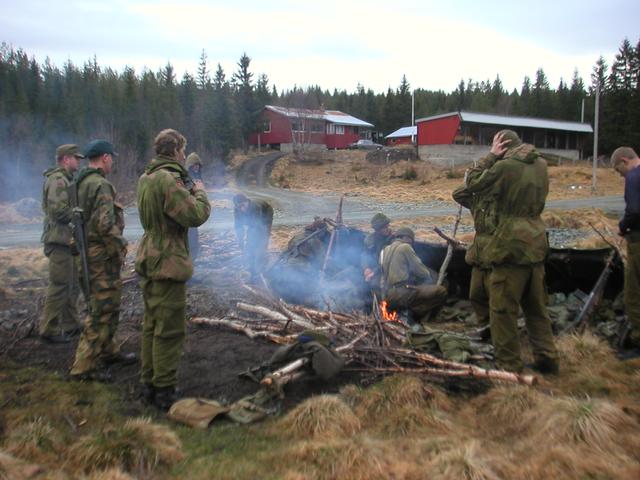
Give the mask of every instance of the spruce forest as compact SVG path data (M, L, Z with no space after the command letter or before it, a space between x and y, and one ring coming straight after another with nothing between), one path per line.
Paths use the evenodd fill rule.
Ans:
M427 90L415 87L403 76L397 88L378 93L359 84L352 93L345 90L323 90L319 87L280 89L269 83L268 75L251 72L251 58L243 53L233 72L225 72L219 63L214 68L203 49L196 74L186 73L180 79L170 63L158 71L145 70L138 72L128 66L121 72L99 65L96 57L79 66L69 61L60 67L47 60L40 64L24 50L2 43L0 52L0 201L9 201L26 196L38 197L42 179L41 172L53 164L55 147L63 143L84 144L92 138L105 138L113 142L120 155L113 174L114 182L119 189L130 189L150 158L153 138L162 128L176 128L188 138L188 152L197 151L206 164L225 165L233 149L247 149L246 136L256 128L258 115L265 104L291 107L335 109L343 111L374 124L379 138L411 123L411 97L414 90L416 118L459 110L580 121L583 101L585 122L593 124L596 85L600 85L599 153L607 155L619 145L630 145L640 152L640 40L635 47L625 38L610 66L602 56L595 63L587 84L576 71L571 79L561 79L558 86L551 86L541 66L533 77L525 76L520 89L504 90L498 71L494 80L463 79L451 92Z

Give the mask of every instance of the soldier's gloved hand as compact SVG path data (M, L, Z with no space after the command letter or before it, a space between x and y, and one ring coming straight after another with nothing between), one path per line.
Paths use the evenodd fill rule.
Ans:
M372 269L368 268L365 268L364 271L364 278L366 282L368 282L374 277L374 273Z

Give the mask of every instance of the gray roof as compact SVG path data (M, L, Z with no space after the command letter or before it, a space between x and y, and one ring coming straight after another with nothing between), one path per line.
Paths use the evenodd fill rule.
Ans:
M593 130L590 124L585 123L537 118L512 116L461 111L427 117L416 120L416 122L427 121L458 115L463 123L475 123L501 126L512 127L521 127L568 131L584 133L592 133Z
M306 118L317 119L340 125L344 125L359 126L373 128L374 125L340 111L326 110L319 110L296 108L292 108L268 105L264 107L275 112L286 116L290 118Z
M417 126L410 126L406 127L403 127L393 132L385 137L386 138L395 138L412 136L416 136L417 134Z

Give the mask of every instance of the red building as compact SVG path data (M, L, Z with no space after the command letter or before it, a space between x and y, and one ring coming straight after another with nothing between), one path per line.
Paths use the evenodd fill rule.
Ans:
M261 114L262 131L250 135L249 144L257 146L267 146L285 151L292 151L299 145L321 148L345 148L360 139L370 139L374 125L339 111L327 110L318 110L291 108L266 105Z
M513 129L524 142L532 144L541 151L558 155L564 158L575 159L580 158L583 145L587 138L593 131L591 125L584 123L527 117L511 116L460 111L428 117L416 120L417 126L417 134L418 154L421 159L452 166L474 160L485 154L495 134L502 129Z
M411 145L415 143L417 131L417 126L410 126L408 127L403 127L393 132L385 137L386 145L391 146L407 144Z

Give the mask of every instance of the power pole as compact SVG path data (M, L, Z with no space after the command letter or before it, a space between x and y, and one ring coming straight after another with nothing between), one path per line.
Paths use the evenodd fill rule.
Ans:
M599 102L600 82L598 81L596 85L595 94L596 95L595 100L594 128L594 135L593 156L592 179L592 195L596 195L597 183L597 175L598 147L598 137L599 115Z
M411 103L412 109L412 113L411 111L412 118L411 127L415 126L415 90L412 90L412 105ZM413 133L411 137L412 143L412 144L415 143L415 139Z

